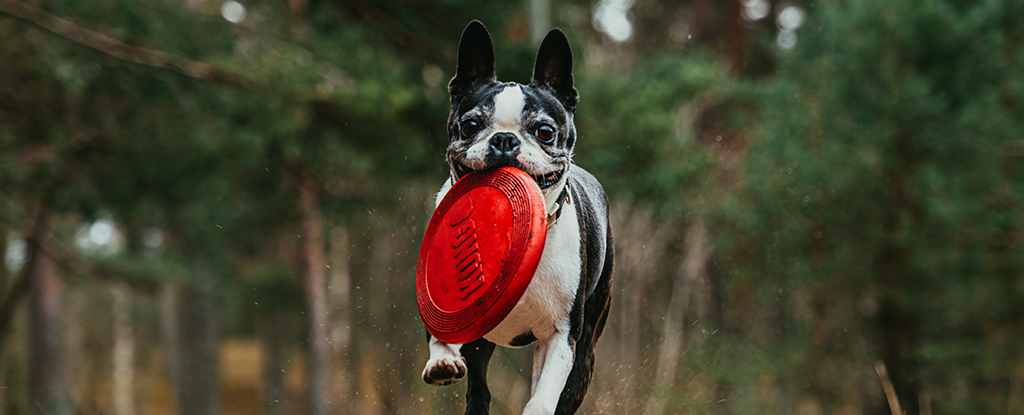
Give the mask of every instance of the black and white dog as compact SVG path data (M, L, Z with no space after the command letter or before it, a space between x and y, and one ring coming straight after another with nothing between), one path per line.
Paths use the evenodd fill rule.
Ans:
M579 408L592 377L595 344L602 331L609 307L613 252L606 195L596 178L571 162L577 136L573 120L578 94L573 84L571 48L564 34L558 29L551 30L541 44L530 85L496 81L492 39L482 23L473 20L465 29L459 42L457 73L450 82L451 108L448 124L450 143L446 153L451 175L437 195L437 205L457 179L472 171L515 165L534 177L543 193L548 215L548 229L544 251L534 278L511 313L484 337L464 345L442 343L428 335L430 356L422 375L426 384L449 385L468 375L467 414L488 414L491 395L486 382L487 365L496 344L508 347L523 347L536 341L540 342L534 354L531 395L523 414L572 414Z

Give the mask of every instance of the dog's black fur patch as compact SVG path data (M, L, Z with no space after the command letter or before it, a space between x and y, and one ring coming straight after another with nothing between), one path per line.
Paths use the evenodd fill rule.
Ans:
M512 339L510 345L514 347L523 347L529 345L537 340L532 332L526 332Z

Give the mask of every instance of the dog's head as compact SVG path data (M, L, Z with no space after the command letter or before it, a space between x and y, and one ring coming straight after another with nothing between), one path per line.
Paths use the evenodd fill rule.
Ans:
M511 82L503 83L496 80L493 45L488 32L480 21L473 21L465 28L459 44L457 72L449 84L451 110L448 122L449 145L446 156L455 180L474 170L487 170L503 166L515 166L533 176L544 193L560 187L570 166L576 136L573 115L579 96L573 85L571 48L565 36L558 28L550 31L540 46L531 81L528 85Z

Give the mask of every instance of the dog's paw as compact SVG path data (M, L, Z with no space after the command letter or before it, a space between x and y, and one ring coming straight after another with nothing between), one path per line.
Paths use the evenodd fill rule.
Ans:
M462 379L467 374L467 367L464 357L448 356L443 356L438 358L429 360L423 372L423 380L428 384L436 386L440 386L452 384Z

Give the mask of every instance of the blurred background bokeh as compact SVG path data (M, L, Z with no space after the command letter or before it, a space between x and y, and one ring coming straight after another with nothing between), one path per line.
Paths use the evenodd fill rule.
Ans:
M609 193L617 259L610 321L598 344L595 376L581 414L890 414L897 405L908 414L1024 414L1024 3L1019 0L599 0L484 2L464 0L0 0L0 298L0 414L460 414L466 385L431 388L419 378L428 354L415 303L415 262L434 194L445 178L447 95L458 37L469 20L482 19L494 36L499 79L528 82L539 39L552 27L562 27L573 45L578 91L576 162L599 177ZM490 374L494 414L518 414L529 396L531 349L497 351Z

